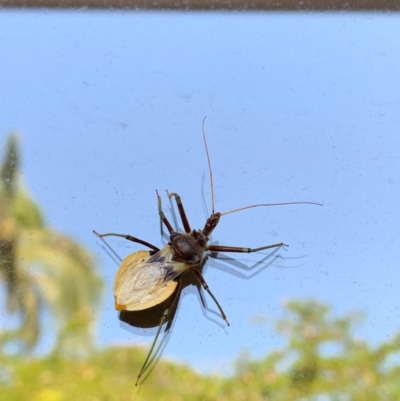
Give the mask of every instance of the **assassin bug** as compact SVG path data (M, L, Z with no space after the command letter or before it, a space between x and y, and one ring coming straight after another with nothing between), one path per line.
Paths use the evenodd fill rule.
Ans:
M136 382L137 386L143 374L150 365L154 356L153 352L163 325L168 321L169 323L165 330L169 330L172 309L181 290L181 277L183 273L191 272L204 289L210 295L218 309L223 320L229 325L226 315L216 298L209 288L200 270L205 252L209 251L215 253L221 252L244 253L251 253L284 246L283 242L254 248L214 245L208 243L211 234L218 224L222 216L239 211L256 207L298 204L306 204L321 205L314 202L291 202L268 204L256 204L234 209L224 213L215 212L214 205L214 186L211 165L204 128L205 117L202 124L203 136L208 163L211 187L212 211L203 228L198 230L192 230L186 215L180 196L176 193L168 193L169 198L174 198L185 233L176 232L162 211L161 198L157 191L158 208L161 224L165 226L169 233L169 243L161 249L145 241L130 235L111 233L100 234L92 230L100 239L109 236L118 236L143 245L151 249L152 251L138 251L127 256L122 262L117 272L114 283L115 308L119 311L141 311L149 309L169 300L160 320L156 334L146 358L139 372Z

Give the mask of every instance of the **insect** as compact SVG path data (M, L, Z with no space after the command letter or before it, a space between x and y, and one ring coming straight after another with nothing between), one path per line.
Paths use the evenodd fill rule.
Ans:
M117 272L114 283L115 308L119 311L141 311L149 309L168 301L160 319L156 334L146 358L137 376L136 385L138 385L142 376L151 363L154 356L155 346L163 326L168 321L169 323L165 330L169 330L170 324L171 312L179 296L181 288L181 278L184 273L191 273L210 296L218 309L223 320L229 325L226 314L209 287L200 270L204 259L204 255L209 251L215 253L221 252L244 253L251 253L284 246L282 242L255 248L214 245L208 243L210 236L218 224L222 216L243 210L258 207L297 204L306 204L321 205L314 202L291 202L268 204L255 204L231 210L223 213L215 212L214 203L214 185L210 159L204 128L205 119L204 118L202 128L210 179L212 212L202 229L192 230L184 209L180 196L176 193L168 193L169 198L174 198L183 227L184 232L177 232L172 226L162 210L161 198L157 191L158 209L162 230L163 224L169 233L169 242L161 249L150 243L130 235L111 233L100 234L93 230L98 237L117 236L148 247L151 251L138 251L127 256L122 262Z

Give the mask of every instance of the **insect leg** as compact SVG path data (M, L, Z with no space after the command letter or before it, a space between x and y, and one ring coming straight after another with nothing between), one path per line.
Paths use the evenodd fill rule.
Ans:
M162 210L162 204L160 194L159 196L158 191L156 191L158 202L158 208L161 224L160 222L161 234L163 234L162 223L166 226L170 234L174 232L176 232L175 231L172 226L169 222Z
M169 198L174 197L175 197L175 199L178 209L182 222L184 229L186 233L190 233L191 231L190 225L187 218L180 196L176 193L168 193L168 190L167 193Z
M230 325L224 312L222 308L217 300L209 288L208 285L205 280L201 273L197 270L196 269L192 269L193 272L198 281L200 282L203 287L209 294L212 298L217 306L221 314L221 316L226 322L229 327Z
M163 325L168 320L171 310L174 305L178 295L179 295L181 288L181 282L182 281L178 280L176 289L172 296L170 301L167 307L164 311L159 324L156 334L149 351L145 360L141 368L137 377L136 384L134 385L138 386L140 380L143 374L151 364L153 360L152 355L160 333ZM167 326L168 330L170 326Z
M124 238L133 242L141 244L148 247L148 248L152 249L157 252L159 251L159 248L145 241L138 238L134 237L130 235L121 234L113 233L98 234L94 229L92 232L100 238L102 238L106 236L116 236Z
M234 247L230 246L211 245L207 246L206 250L217 252L226 252L245 253L249 253L258 252L262 250L279 247L284 246L289 246L285 244L281 242L281 243L274 244L261 247L257 248Z

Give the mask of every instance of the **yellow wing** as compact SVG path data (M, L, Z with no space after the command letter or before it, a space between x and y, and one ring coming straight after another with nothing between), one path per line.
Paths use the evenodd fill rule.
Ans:
M127 256L122 262L117 272L114 283L115 309L120 310L137 311L147 309L155 306L163 302L173 294L177 286L177 282L172 280L190 268L186 263L172 262L172 248L167 244L162 250L151 256L149 251L138 251Z

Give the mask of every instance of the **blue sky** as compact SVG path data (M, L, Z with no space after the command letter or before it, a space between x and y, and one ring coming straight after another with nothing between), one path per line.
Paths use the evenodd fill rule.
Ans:
M9 130L19 131L23 159L22 180L43 208L49 225L79 240L95 254L101 274L109 287L98 310L100 318L95 340L98 345L121 343L148 344L155 331L129 328L120 324L113 308L112 283L117 266L102 249L92 230L129 233L161 246L155 189L177 191L182 197L192 228L202 228L205 221L204 200L210 211L210 195L206 157L201 134L202 117L207 116L206 131L215 181L216 209L221 212L249 204L266 202L313 201L324 203L324 207L301 205L253 209L223 217L213 236L213 241L226 245L255 247L281 241L290 245L272 264L247 280L212 262L204 269L205 278L227 314L232 326L225 328L213 314L203 310L194 286L185 288L171 336L163 356L187 363L199 370L226 373L239 353L248 350L258 358L282 345L283 339L272 330L271 324L282 312L282 302L289 298L317 298L331 305L337 315L356 309L366 313L366 321L356 334L375 343L386 339L399 329L398 289L400 278L399 268L400 74L400 15L393 14L196 13L4 11L0 15L0 137L2 145ZM122 239L108 241L122 257L140 248ZM254 316L265 316L265 324L253 324ZM257 256L237 256L250 265ZM169 213L169 203L164 199L165 211Z

